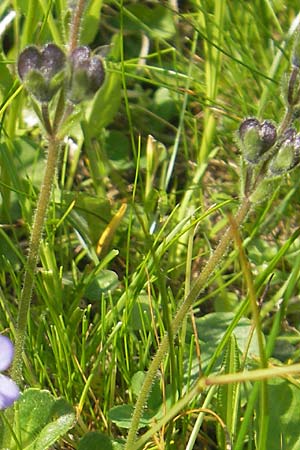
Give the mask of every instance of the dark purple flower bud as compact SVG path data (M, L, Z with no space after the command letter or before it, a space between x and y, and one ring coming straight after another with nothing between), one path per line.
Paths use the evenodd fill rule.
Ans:
M64 83L64 74L66 58L62 50L54 44L47 44L40 50L34 46L30 46L23 50L18 59L18 72L20 77L27 89L38 101L45 102L49 102L54 95Z
M265 121L261 123L255 118L248 118L242 122L239 128L238 135L239 141L243 155L246 161L250 163L255 164L265 159L265 153L275 144L277 137L277 133L276 128L270 121Z
M89 48L85 46L81 46L74 49L70 56L70 79L67 96L74 103L78 103L84 100L91 98L101 86L104 82L105 74L104 66L101 58L97 56L92 56Z

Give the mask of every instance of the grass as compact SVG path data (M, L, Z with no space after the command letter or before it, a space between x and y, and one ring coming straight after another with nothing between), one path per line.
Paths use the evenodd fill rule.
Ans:
M82 25L81 42L106 53L106 83L93 103L88 101L69 125L44 230L25 346L23 386L47 389L56 397L63 397L77 410L75 427L54 448L76 448L89 431L99 431L110 438L109 450L125 443L132 411L146 373L164 335L172 336L172 319L228 226L229 215L237 212L241 188L240 157L234 134L245 116L281 122L285 106L281 94L282 76L289 69L294 27L298 10L297 2L256 2L194 1L182 2L174 12L175 2L90 2ZM295 413L300 402L297 375L288 374L288 366L299 361L299 252L298 203L299 179L297 169L285 178L283 184L252 210L242 228L234 232L235 244L217 264L187 317L183 319L174 342L170 337L168 355L164 358L150 394L135 448L164 449L297 449L299 445ZM1 258L0 329L13 339L32 222L44 168L45 142L27 93L19 88L14 65L20 50L29 44L66 43L70 15L65 1L38 2L33 10L30 1L1 2L0 17L4 18L12 8L18 14L2 36L0 92L1 96L0 187L0 240ZM203 388L197 381L201 375L232 374L268 366L270 381L231 382ZM273 378L277 365L286 368L285 379Z

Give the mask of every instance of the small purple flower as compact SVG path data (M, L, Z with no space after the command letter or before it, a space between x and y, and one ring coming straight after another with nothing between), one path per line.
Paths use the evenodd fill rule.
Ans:
M18 399L20 392L18 387L15 382L8 377L0 373L0 410L7 408L12 405L14 401ZM12 342L6 336L0 335L0 371L7 370L11 363L13 359L14 353L14 348Z

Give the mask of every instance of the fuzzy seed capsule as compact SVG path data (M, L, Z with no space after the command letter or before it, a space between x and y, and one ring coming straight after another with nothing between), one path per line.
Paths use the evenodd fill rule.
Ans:
M18 72L19 76L29 93L33 95L39 102L49 102L55 94L62 86L64 82L64 74L66 59L65 55L61 49L54 44L46 44L41 50L34 46L30 46L24 49L19 56L18 61Z
M268 157L264 156L276 142L277 134L276 127L271 122L267 121L260 123L258 119L254 118L248 118L242 122L239 128L238 137L243 156L248 163L255 164L264 160Z
M300 160L300 136L294 128L290 128L284 133L281 144L278 150L271 160L269 166L269 171L272 176L278 176L283 175L293 169L299 164Z
M69 58L70 68L70 78L67 91L67 95L70 101L76 104L84 100L91 98L103 84L105 76L104 66L101 58L97 56L91 56L91 52L89 48L85 46L81 46L74 49Z

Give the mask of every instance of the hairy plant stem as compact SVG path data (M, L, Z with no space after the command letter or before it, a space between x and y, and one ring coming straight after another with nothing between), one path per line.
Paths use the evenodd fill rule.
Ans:
M44 177L38 200L31 233L31 237L25 273L23 286L19 303L15 340L15 352L11 375L17 384L20 384L22 380L22 374L23 360L22 356L24 347L24 343L26 335L27 321L30 306L39 251L41 238L53 184L54 180L60 145L55 136L48 134L48 152Z
M230 224L226 231L223 235L218 245L204 267L191 290L180 306L171 324L173 337L175 337L183 321L193 304L220 262L233 239L233 228ZM163 338L147 372L144 382L137 399L130 428L124 450L136 450L134 444L136 439L136 435L143 410L153 383L158 371L159 367L168 351L169 345L169 335L166 334ZM240 226L244 221L251 207L250 199L244 198L237 212L234 220L235 226Z
M83 15L86 0L78 0L77 5L72 18L72 21L70 29L70 33L69 52L71 53L77 46L79 41L80 29L81 20Z

